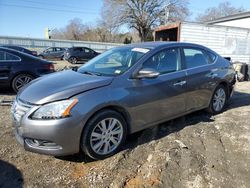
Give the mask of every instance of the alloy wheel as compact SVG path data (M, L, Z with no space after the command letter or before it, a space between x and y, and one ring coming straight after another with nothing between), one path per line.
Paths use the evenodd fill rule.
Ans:
M22 75L18 76L19 77L15 80L14 87L15 87L17 91L25 85L29 83L29 82L33 80L33 78L31 76L27 75Z
M108 118L99 122L94 128L90 136L90 145L93 151L98 154L101 155L106 155L110 153L116 149L120 144L122 140L124 132L123 133L123 128L121 123L118 119L114 118Z
M225 104L226 98L226 94L223 88L219 88L215 93L213 99L213 107L216 112L217 110L217 112L222 110Z

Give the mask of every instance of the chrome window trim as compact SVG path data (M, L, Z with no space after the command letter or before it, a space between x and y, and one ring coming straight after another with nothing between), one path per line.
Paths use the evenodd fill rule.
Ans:
M211 64L208 64L196 67L185 69L180 70L173 72L162 74L159 75L159 77L163 75L167 75L176 73L185 72L186 72L186 75L188 75L187 71L194 69L200 68L203 67L209 66L213 64L215 64L215 62Z

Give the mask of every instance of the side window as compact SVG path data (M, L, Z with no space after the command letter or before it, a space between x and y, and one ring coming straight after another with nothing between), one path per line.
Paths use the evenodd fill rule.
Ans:
M200 66L209 64L211 60L210 60L208 55L201 50L199 49L188 48L184 48L184 55L186 64L186 68L192 68Z
M85 53L90 53L91 52L90 49L84 48Z
M57 52L62 51L64 50L61 48L56 48L56 50Z
M54 50L54 48L49 48L45 51L49 52L53 52Z
M0 51L0 61L17 61L22 60L17 56L6 52Z
M172 49L167 49L159 52L154 55L143 64L143 68L152 68L156 70L161 74L173 72L177 71L181 69L181 64L180 51L178 48L174 48Z

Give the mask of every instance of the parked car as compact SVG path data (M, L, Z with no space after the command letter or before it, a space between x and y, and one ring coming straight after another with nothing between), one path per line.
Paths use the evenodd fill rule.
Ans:
M63 60L65 49L66 51L66 48L56 47L50 47L46 49L37 56L43 59L58 59Z
M183 115L206 108L210 113L215 114L222 112L232 93L235 81L235 72L230 62L223 58L215 52L203 46L187 43L153 42L149 43L134 44L111 49L91 60L76 71L64 71L50 75L33 82L20 92L13 105L12 110L17 140L24 145L25 149L29 151L57 156L76 153L81 150L93 159L102 159L117 153L125 141L127 135Z
M73 48L68 48L64 53L64 59L73 64L79 63L77 62L79 61L87 61L97 56L98 54L99 56L99 53L89 48L85 47L71 47Z
M54 67L52 63L47 61L45 61L31 55L14 50L7 48L0 47L0 84L1 86L10 87L17 93L19 89L32 80L38 77L49 73L54 72Z
M25 48L19 46L9 45L5 45L0 47L3 47L12 49L22 52L35 56L37 56L37 51L32 51Z

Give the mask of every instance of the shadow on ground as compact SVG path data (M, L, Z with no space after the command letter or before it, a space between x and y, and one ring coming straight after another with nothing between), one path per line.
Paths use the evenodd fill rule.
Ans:
M13 187L18 188L22 188L24 182L22 174L16 167L9 163L2 160L0 160L0 187L3 188L11 188Z

